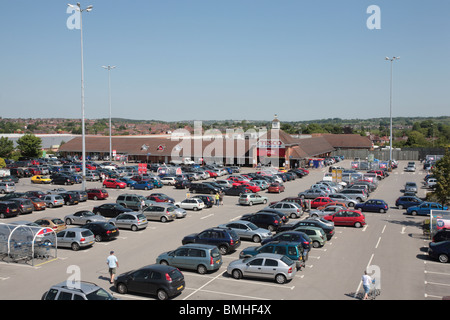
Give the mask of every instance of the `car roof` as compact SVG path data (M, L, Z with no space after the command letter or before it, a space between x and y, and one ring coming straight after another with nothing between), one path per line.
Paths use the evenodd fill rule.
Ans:
M253 257L260 258L271 258L280 259L285 255L270 253L261 253Z
M66 289L80 291L86 294L88 294L101 288L94 283L83 281L76 281L77 285L77 286L70 287L67 285L68 281L64 281L62 282L57 284L51 287L56 288L64 288Z
M186 248L186 247L190 248L194 248L209 249L213 249L218 247L214 245L198 244L194 243L190 243L182 246L179 248Z

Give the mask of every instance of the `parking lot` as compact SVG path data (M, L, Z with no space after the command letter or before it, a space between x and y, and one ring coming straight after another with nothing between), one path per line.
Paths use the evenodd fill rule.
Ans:
M366 268L377 268L381 282L381 293L376 299L396 300L409 299L439 299L450 294L450 265L432 261L427 255L428 241L424 239L420 225L425 217L404 215L405 210L395 209L395 201L406 181L413 181L420 185L425 174L421 169L414 172L403 172L404 162L388 176L380 181L378 189L371 194L370 199L384 199L389 205L389 211L385 213L365 213L367 225L362 228L346 227L336 227L336 235L321 248L312 248L305 268L298 272L293 280L284 284L268 281L245 279L236 280L226 273L226 267L232 261L238 259L239 253L244 247L260 245L244 240L236 252L222 256L224 265L217 271L203 275L194 272L182 270L186 281L186 289L173 300L349 300L360 299L362 293L361 276ZM139 231L121 230L119 238L109 242L99 242L90 248L73 251L69 249L58 249L56 259L38 261L34 266L17 263L0 263L0 299L38 300L51 285L67 280L78 272L82 280L94 282L123 300L155 300L152 296L130 294L120 295L110 283L106 261L110 250L114 250L119 260L118 274L154 263L158 254L180 247L183 236L238 219L242 214L255 212L265 205L242 206L237 203L238 197L226 196L223 206L188 212L187 217L166 223L151 221L146 229ZM110 196L107 200L90 200L76 205L50 209L0 221L30 220L34 221L40 217L47 216L62 218L66 215L84 209L90 209L102 203L114 202L119 194L126 192L147 195L153 192L163 192L178 201L186 198L186 190L166 186L152 191L108 189ZM286 191L280 194L261 193L269 198L269 202L296 195L321 179L328 168L311 169L308 176L285 183ZM31 185L30 179L24 178L17 185L17 192L36 189L48 190L56 187L51 185ZM100 182L87 182L87 187L100 187ZM80 185L64 187L72 190L81 189ZM426 190L420 189L418 195L423 198ZM344 161L342 166L349 168L350 161ZM254 169L244 168L244 172ZM307 217L306 212L300 219Z

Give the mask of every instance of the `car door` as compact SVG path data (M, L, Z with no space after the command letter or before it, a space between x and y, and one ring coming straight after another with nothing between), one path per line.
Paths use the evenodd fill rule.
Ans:
M242 272L244 276L253 277L261 277L262 268L264 260L263 258L254 258L248 262L242 270Z
M274 259L269 258L265 258L264 261L264 262L261 268L261 273L264 278L268 278L270 279L275 278L276 273L277 275L278 267L278 261ZM277 249L282 247L278 245ZM286 253L287 253L285 249L284 251Z
M348 224L347 217L347 212L345 211L340 211L335 214L334 213L334 218L333 220L336 225L344 225L344 226Z
M143 212L147 219L148 220L157 220L156 215L156 206L150 206L146 208L145 208Z
M151 271L146 269L141 269L143 270L138 270L131 275L129 280L128 283L128 290L132 292L143 293L149 293L150 287L151 275Z
M181 268L188 268L189 264L188 257L188 248L179 248L174 251L171 257L170 264L171 265Z
M67 231L64 230L57 233L57 247L67 247L67 245L65 237Z

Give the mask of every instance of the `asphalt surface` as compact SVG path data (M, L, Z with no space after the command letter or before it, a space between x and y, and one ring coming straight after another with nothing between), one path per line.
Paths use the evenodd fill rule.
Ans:
M244 240L238 250L231 254L223 256L224 263L218 271L204 275L191 271L183 271L187 287L175 300L342 300L359 300L362 293L361 277L365 269L376 270L379 277L380 294L376 299L387 300L414 300L439 299L450 294L450 265L437 263L428 258L426 251L429 242L424 238L420 226L425 217L405 215L405 211L394 207L396 198L401 195L400 191L407 181L415 181L419 186L425 174L418 163L416 173L402 171L407 162L401 162L388 178L380 181L378 188L369 198L385 200L391 206L387 213L365 213L367 225L362 228L336 227L336 235L321 248L312 248L306 267L297 273L295 279L283 285L270 281L247 279L236 280L227 275L226 270L228 263L238 258L239 252L244 248L256 244ZM114 286L110 285L106 259L110 250L114 250L119 260L118 274L153 263L160 253L177 248L184 236L237 219L243 214L255 212L265 205L241 206L237 204L238 197L225 196L223 206L196 211L188 211L188 217L167 223L150 221L147 229L139 231L121 230L119 238L113 241L97 243L92 247L75 252L68 249L57 249L57 258L46 260L36 260L34 267L29 264L0 262L0 300L37 300L54 284L79 276L81 280L93 282L113 293L117 297L124 300L155 300L153 296L129 294L121 295L116 292ZM0 221L6 223L18 220L36 221L39 217L50 216L62 218L66 215L80 210L89 209L106 202L114 202L118 195L124 192L146 194L160 191L179 200L186 198L186 190L166 186L161 189L150 191L108 189L111 197L107 200L92 200L73 206L64 206ZM321 179L328 168L311 169L309 176L286 183L286 192L279 194L270 194L263 192L272 201L296 195ZM17 185L17 192L35 189L50 190L56 187L51 185L31 185L29 179L22 179ZM99 182L87 182L87 187L100 187ZM81 189L80 185L66 187L66 189ZM350 161L344 161L341 165L348 168ZM421 189L418 196L424 196L425 190ZM243 172L253 169L244 168Z

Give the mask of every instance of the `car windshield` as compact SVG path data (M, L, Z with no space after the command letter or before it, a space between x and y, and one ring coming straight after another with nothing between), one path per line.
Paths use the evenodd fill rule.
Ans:
M105 290L101 288L98 290L86 295L87 299L90 300L114 300L114 297Z
M85 216L94 216L97 215L92 212L87 211L86 213L85 211Z
M258 228L255 224L251 223L248 223L247 226L252 230L257 230Z
M136 215L139 220L145 220L146 218L147 217L143 214L138 214Z
M280 260L284 262L285 264L289 266L293 264L294 263L293 260L288 257L283 255Z

